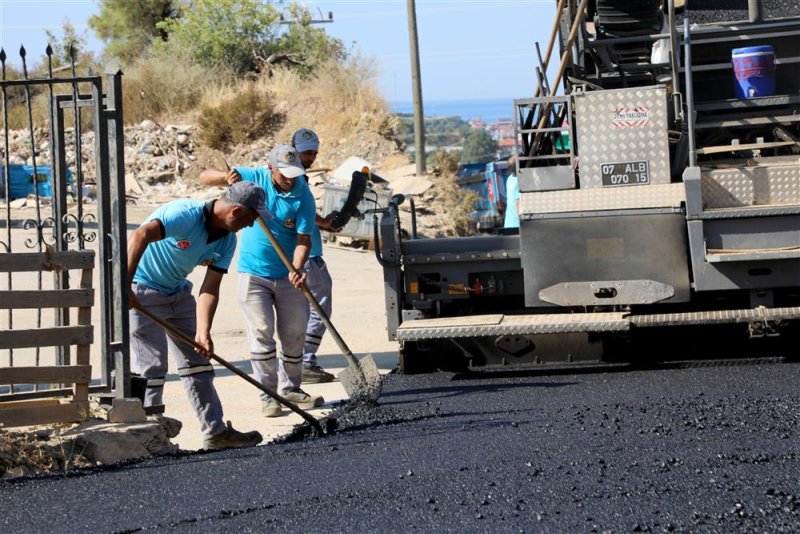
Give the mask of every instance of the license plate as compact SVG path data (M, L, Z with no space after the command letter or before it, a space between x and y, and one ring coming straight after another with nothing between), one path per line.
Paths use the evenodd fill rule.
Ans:
M628 162L607 163L601 164L601 173L603 186L613 186L645 185L650 183L649 168L649 161L630 161Z

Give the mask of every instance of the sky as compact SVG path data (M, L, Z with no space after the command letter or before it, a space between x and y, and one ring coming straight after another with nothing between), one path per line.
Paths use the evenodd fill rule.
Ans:
M535 69L538 64L535 48L537 40L544 54L555 14L556 0L416 0L416 13L423 100L513 99L532 96L536 81ZM412 100L412 83L406 0L319 0L314 2L300 2L313 12L327 18L329 12L333 12L333 23L320 24L327 33L342 40L349 48L364 57L373 58L380 74L377 82L381 93L390 102ZM44 30L49 29L60 37L63 22L68 19L81 35L85 32L90 50L101 52L103 45L88 26L88 18L100 10L98 0L0 0L0 43L9 57L8 63L19 65L19 46L25 44L30 62L42 57L47 44ZM552 76L558 61L556 48L549 70Z

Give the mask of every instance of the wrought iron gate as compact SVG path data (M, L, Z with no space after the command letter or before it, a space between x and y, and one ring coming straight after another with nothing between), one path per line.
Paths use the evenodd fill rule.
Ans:
M95 306L99 305L100 370L93 372L89 392L122 397L130 394L128 338L125 193L124 188L124 144L121 72L113 69L98 76L90 71L84 75L77 75L74 49L70 49L70 60L65 68L54 69L53 49L48 45L40 77L29 75L25 47L20 48L21 74L11 77L5 50L0 50L0 83L3 131L1 195L5 198L4 231L0 238L0 254L40 252L55 253L96 249L99 283L96 291ZM72 392L62 384L49 384L24 387L0 384L0 400L22 400L64 395ZM45 354L37 347L34 355L25 355L38 366L48 359L58 365L70 365L70 345L55 347L53 355ZM71 287L67 271L56 270L52 276L52 289L61 290ZM70 321L69 307L63 307L53 314L54 326L68 326ZM15 367L15 349L0 350L0 367ZM15 328L15 311L9 308L5 319L0 314L0 331ZM0 282L0 289L14 290L22 282L10 272ZM34 113L34 103L47 100L47 117L37 118ZM24 319L42 327L43 315L40 309ZM23 148L20 154L10 154L12 136ZM24 125L21 131L10 128L9 117L16 117L18 124ZM43 274L39 272L35 285L38 290L45 290ZM94 157L87 156L87 143L93 144ZM17 203L33 204L26 210L18 210ZM21 186L24 200L11 198L20 194L17 186Z

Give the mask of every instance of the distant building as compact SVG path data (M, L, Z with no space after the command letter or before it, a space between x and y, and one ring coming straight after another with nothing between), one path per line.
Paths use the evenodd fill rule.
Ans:
M507 138L514 138L514 133L513 122L510 120L500 120L489 124L486 129L489 131L495 141L500 141Z
M486 122L481 119L477 118L478 119L472 119L468 122L471 128L476 129L485 129L487 125Z
M512 134L512 137L504 137L498 141L498 159L505 159L514 153L515 149L515 139Z

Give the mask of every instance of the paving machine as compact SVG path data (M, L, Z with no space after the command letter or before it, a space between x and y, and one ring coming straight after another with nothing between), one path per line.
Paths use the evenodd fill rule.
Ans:
M798 351L796 332L800 317L800 13L778 13L768 1L727 2L727 10L705 9L700 0L676 6L674 0L559 0L550 47L543 58L540 52L536 96L514 101L520 228L506 235L427 239L401 229L399 213L403 199L395 196L380 219L378 257L383 267L388 335L400 343L400 367L406 372L488 366L558 364L641 358L657 353L694 357L688 347L701 345L706 354L761 343L788 356ZM551 83L546 74L553 41L562 52L557 77Z

